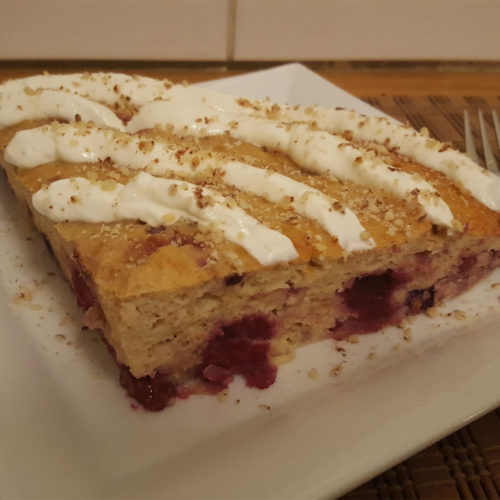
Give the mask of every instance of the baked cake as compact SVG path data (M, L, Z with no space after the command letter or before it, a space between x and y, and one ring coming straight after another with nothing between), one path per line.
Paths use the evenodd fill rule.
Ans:
M94 74L44 75L4 82L0 87L0 143L3 168L21 205L44 237L76 295L86 327L99 330L121 368L121 384L147 409L158 410L192 393L222 391L238 373L251 387L266 388L274 382L278 364L291 359L299 346L326 338L343 339L351 335L376 331L465 291L500 264L500 178L476 166L468 157L422 133L384 118L363 116L349 110L285 105L221 94L214 91L136 76L101 73Z

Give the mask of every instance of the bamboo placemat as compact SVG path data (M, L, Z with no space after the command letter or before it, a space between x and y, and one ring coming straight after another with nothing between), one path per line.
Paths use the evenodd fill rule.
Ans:
M344 496L343 500L364 499L491 499L500 499L500 410L497 409L462 429L452 434L371 480Z
M383 473L344 496L343 500L362 499L443 499L449 500L478 499L500 499L500 408L499 408ZM477 110L482 109L486 112L493 110L500 111L500 96L453 96L431 95L420 96L388 95L364 97L369 103L403 122L407 122L417 129L426 127L432 135L440 140L452 142L455 147L464 151L463 110L469 109L473 130L479 152L480 138L477 120ZM490 117L488 113L485 117L488 125L491 143L498 160L498 148L495 141Z

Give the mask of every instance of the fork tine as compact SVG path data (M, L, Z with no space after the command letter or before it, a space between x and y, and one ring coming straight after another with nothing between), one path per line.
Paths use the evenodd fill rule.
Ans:
M488 137L487 138L486 128L483 116L482 110L479 110L478 117L479 115L479 121L484 154L486 166L490 171L494 172L498 172L498 166L493 154Z
M493 120L494 126L497 142L498 147L500 148L500 124L498 116L496 110L493 110L492 113Z
M480 164L480 160L478 156L475 148L474 141L472 134L471 128L468 111L464 109L464 121L465 141L466 153L475 163Z

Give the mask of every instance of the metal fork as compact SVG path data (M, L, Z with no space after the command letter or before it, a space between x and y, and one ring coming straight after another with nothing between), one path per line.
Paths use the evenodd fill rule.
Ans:
M486 168L491 171L496 173L500 172L498 164L495 158L487 135L485 122L482 110L478 110L478 116ZM478 155L476 150L472 133L468 110L464 110L464 120L465 140L466 152L471 159L478 164L483 165ZM492 117L497 143L500 148L500 123L496 111L492 111Z

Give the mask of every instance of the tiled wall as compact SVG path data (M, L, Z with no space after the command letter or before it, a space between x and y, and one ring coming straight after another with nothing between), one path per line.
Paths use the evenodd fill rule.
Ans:
M500 0L0 0L0 60L47 59L64 59L194 61L361 60L500 60Z

